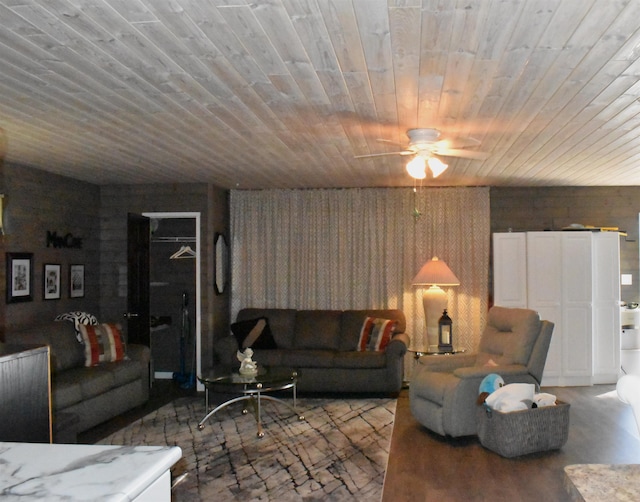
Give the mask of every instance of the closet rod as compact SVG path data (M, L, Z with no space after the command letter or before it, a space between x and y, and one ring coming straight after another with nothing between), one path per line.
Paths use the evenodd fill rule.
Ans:
M186 237L155 237L151 238L151 242L169 242L173 243L182 242L196 242L196 237L188 237L184 236Z

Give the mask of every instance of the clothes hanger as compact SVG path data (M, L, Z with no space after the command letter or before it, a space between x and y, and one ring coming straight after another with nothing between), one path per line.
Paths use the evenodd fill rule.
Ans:
M179 259L194 258L196 257L196 253L191 247L187 245L188 246L181 246L179 250L170 256L170 259Z

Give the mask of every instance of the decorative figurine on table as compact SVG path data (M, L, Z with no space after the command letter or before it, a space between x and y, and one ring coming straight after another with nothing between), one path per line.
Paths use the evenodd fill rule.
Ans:
M241 362L239 373L244 376L256 376L258 372L258 368L256 362L252 360L253 352L252 348L246 348L244 352L238 350L237 355L238 360Z

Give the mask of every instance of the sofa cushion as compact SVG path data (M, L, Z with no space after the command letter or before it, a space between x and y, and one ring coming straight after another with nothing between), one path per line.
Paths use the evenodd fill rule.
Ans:
M101 363L107 362L120 361L124 359L126 355L124 338L122 334L120 325L116 324L100 324L95 326L85 325L79 325L80 331L84 344L85 366L95 366Z
M115 380L114 373L108 368L101 366L96 366L92 367L88 367L72 370L79 372L80 375L84 375L81 379L81 385L83 400L91 398L104 393L115 387Z
M332 350L305 349L301 350L294 349L282 353L281 365L285 366L304 369L305 368L330 368L334 367L334 358L337 352Z
M80 381L81 380L74 375L74 370L70 370L53 375L52 381L52 405L55 410L64 409L77 403L83 400L83 396Z
M289 350L273 349L268 349L264 350L260 349L254 350L253 360L256 361L259 365L266 366L282 366L287 364L282 363L283 355L289 352ZM237 367L239 363L234 363L233 367Z
M249 308L246 308L239 311L237 315L237 321L249 320L261 317L265 317L268 319L271 332L278 348L287 349L293 348L293 344L296 318L296 310L292 309Z
M350 351L338 351L334 357L334 367L339 368L367 369L372 368L384 368L386 365L386 358L384 352L376 352L372 351L368 352Z
M401 333L405 332L406 326L406 321L403 311L396 309L370 309L366 310L345 310L342 315L339 339L339 350L346 351L352 351L357 346L362 326L366 317L376 317L388 319L396 321L395 333Z
M509 364L527 364L536 340L541 328L541 322L539 316L535 311L527 309L509 308L494 306L489 312L486 326L479 345L477 365L488 365L494 363L502 365Z
M314 349L335 350L339 341L340 325L342 312L334 310L302 310L297 313L296 319L294 347L297 349Z
M112 374L114 379L114 387L118 387L141 378L141 371L146 371L142 369L139 361L129 360L117 361L119 362L104 363L101 367Z
M384 351L390 340L396 326L396 322L388 319L370 317L366 317L361 328L356 350L361 352L368 351Z
M233 323L230 328L237 341L239 349L243 351L250 346L253 349L276 349L277 345L271 332L268 320L265 316L259 318Z
M98 366L73 368L53 375L52 386L52 401L55 410L62 410L115 388L140 379L142 370L140 361L134 360L125 360L117 362L103 363Z
M12 343L25 344L48 345L50 348L50 352L52 373L63 371L71 368L82 367L84 364L84 354L83 345L78 342L73 324L68 322L48 322L48 323L23 329L19 331L11 332L6 332L6 343Z

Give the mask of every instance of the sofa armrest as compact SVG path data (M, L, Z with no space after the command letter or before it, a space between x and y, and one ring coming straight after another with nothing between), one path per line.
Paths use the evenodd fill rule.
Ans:
M394 335L385 349L385 353L387 358L392 357L394 358L403 357L407 350L409 343L409 336L405 333L399 333Z
M528 375L528 370L524 365L516 364L511 365L497 366L475 366L459 368L454 371L454 375L462 379L484 377L492 373L498 374L504 378L505 377L517 375Z
M143 362L144 363L149 363L151 358L150 354L150 348L144 345L138 344L127 344L127 355L130 360Z
M476 360L476 354L467 354L461 353L459 354L442 355L432 356L421 356L418 361L420 371L446 372L450 373L458 369L473 366Z

